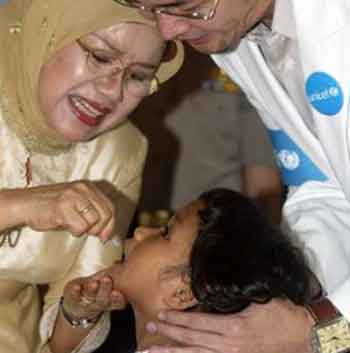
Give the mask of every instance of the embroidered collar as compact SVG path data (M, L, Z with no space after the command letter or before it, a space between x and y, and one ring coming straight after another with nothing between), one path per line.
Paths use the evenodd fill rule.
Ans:
M281 38L285 39L286 37L291 38L296 38L296 34L295 25L292 14L293 14L293 6L290 1L282 0L276 0L275 4L274 13L271 29L263 23L258 24L254 29L247 34L247 39L261 45L261 42L280 40Z
M294 8L292 0L276 0L275 2L274 15L272 25L272 31L279 34L292 39L296 39L297 37L295 20L294 19Z

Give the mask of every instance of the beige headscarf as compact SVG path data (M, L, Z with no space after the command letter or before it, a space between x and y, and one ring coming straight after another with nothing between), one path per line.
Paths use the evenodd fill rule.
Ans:
M38 152L48 154L56 154L68 149L70 145L59 136L56 131L48 126L38 104L38 88L39 76L42 65L59 49L88 33L105 28L120 22L138 22L155 26L155 24L140 16L137 10L118 5L114 0L9 0L7 4L0 6L0 96L1 108L5 119L10 127L21 139L29 152ZM156 76L161 84L177 72L183 61L183 47L178 42L176 55L170 60L161 64Z

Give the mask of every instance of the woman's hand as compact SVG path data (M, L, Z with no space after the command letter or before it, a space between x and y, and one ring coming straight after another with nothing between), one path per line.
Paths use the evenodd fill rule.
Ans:
M75 319L97 319L101 313L105 311L120 310L125 308L126 304L124 296L117 290L113 288L113 280L106 270L104 270L92 276L83 278L78 278L69 282L64 289L64 298L63 305L67 312Z
M80 236L86 234L98 236L102 241L106 241L113 235L115 224L116 214L115 207L111 201L93 182L85 181L76 181L76 182L48 185L17 190L7 190L7 200L14 204L15 217L22 217L16 221L17 225L26 225L37 231L57 230L61 229L69 231L73 236Z

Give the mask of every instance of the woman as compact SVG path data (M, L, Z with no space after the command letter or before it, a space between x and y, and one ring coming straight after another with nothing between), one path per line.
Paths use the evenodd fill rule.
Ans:
M112 0L12 0L0 6L0 100L1 104L0 129L0 347L1 353L20 352L40 352L45 350L56 319L59 298L67 281L78 276L91 274L113 263L121 254L117 241L105 243L113 236L117 238L124 236L138 198L142 170L146 152L145 138L128 122L115 129L153 88L156 81L161 83L175 73L182 61L182 51L178 45L176 55L160 65L165 45L154 26L133 10L122 8ZM78 336L77 351L86 352L90 336L85 337L91 330L98 334L100 344L108 330L108 316L102 315L86 331L82 328L67 330L65 334ZM37 288L39 284L48 284L49 288L45 296L42 311ZM117 299L107 285L107 305L114 306Z
M136 231L133 239L127 241L124 262L113 265L109 271L116 285L133 307L136 323L137 350L141 351L156 345L179 345L168 338L156 333L154 324L149 322L158 320L160 312L170 310L182 311L187 310L215 313L236 313L267 302L274 298L290 301L298 305L307 305L312 295L311 276L301 251L292 245L288 238L270 224L253 202L239 193L225 189L214 189L201 195L197 200L186 205L169 221L168 226L160 229L142 228ZM70 297L80 283L76 280L67 285L64 295ZM77 315L82 308L77 302L72 307ZM250 342L247 342L248 353ZM54 334L53 341L57 339Z

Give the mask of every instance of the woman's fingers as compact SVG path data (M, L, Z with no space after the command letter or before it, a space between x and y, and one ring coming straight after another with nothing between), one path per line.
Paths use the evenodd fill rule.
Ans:
M82 190L85 194L87 199L91 202L81 211L89 224L89 228L85 231L91 235L95 235L99 237L104 241L108 240L113 233L115 225L115 207L108 197L106 197L100 189L92 183L88 182L80 186Z
M75 182L59 184L30 188L20 194L20 196L24 202L23 212L25 215L25 224L39 231L63 229L68 231L75 236L80 236L85 234L98 236L103 241L108 240L114 233L116 218L116 213L114 205L95 184L87 181L79 181Z
M88 203L87 205L77 210L77 211L81 217L83 217L89 226L90 227L97 223L98 222L100 217L98 212L95 207L92 203Z

